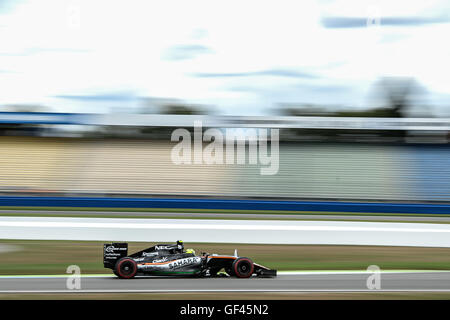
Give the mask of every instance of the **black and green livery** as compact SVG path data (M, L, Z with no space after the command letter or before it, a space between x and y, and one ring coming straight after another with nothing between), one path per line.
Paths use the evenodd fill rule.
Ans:
M163 275L212 277L221 275L242 278L248 278L252 276L268 277L272 277L276 276L276 271L255 263L250 259L246 257L239 257L236 250L234 255L223 255L203 253L198 257L192 249L185 250L182 240L174 244L158 244L130 255L128 255L128 243L112 243L104 244L103 253L103 259L104 267L113 270L114 274L120 278L129 279L138 276L148 276ZM219 273L222 269L226 273Z

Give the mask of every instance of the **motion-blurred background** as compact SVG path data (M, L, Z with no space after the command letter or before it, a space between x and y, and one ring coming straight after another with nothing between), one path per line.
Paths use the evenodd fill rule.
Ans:
M308 1L301 4L296 1L228 1L220 4L203 1L128 2L71 0L55 1L5 0L0 3L0 190L2 194L71 195L206 196L210 197L384 200L395 201L450 201L450 150L449 146L450 112L449 45L444 36L450 32L449 4L445 1ZM175 165L171 160L170 133L177 128L192 128L194 120L202 120L205 128L280 128L280 161L278 175L260 176L259 166L251 165Z

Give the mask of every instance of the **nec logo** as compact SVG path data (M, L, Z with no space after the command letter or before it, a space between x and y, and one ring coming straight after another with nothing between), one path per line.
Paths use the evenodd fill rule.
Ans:
M158 250L168 250L172 249L172 246L155 246L155 249Z

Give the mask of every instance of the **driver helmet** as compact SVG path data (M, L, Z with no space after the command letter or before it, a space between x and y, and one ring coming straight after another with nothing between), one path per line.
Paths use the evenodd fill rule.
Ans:
M177 243L177 249L181 252L183 252L184 248L184 245L182 240L178 240Z
M193 249L186 249L186 253L192 254L195 255L195 250Z

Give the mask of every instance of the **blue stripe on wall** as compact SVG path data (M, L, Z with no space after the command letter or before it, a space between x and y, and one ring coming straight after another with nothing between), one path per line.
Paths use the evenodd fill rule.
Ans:
M37 207L81 207L104 208L163 208L186 209L219 209L242 210L263 210L286 211L309 211L332 212L373 213L399 213L422 214L450 214L450 205L440 204L410 204L388 203L367 203L345 202L339 202L291 201L246 200L197 199L171 199L149 198L109 198L87 197L18 197L0 197L0 206Z

